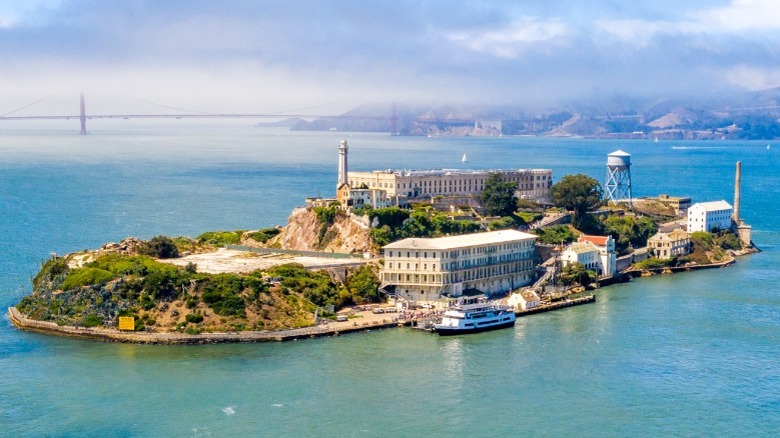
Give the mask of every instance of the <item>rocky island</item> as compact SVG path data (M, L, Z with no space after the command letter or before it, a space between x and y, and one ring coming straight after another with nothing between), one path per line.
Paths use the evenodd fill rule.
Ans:
M585 175L568 175L539 193L551 200L548 204L516 198L518 182L505 179L518 173L489 173L478 195L442 196L426 196L404 205L376 206L359 203L370 197L388 198L373 188L352 189L346 179L346 142L342 142L338 198L307 200L309 206L293 210L285 227L203 233L195 238L157 236L147 241L131 238L93 250L52 257L41 263L41 268L32 281L33 291L8 311L12 322L19 328L78 337L127 342L172 343L249 342L319 336L397 324L398 317L362 315L355 310L387 302L397 310L412 311L419 306L444 309L461 295L479 293L517 304L518 312L530 310L528 304L568 299L570 292L590 289L639 276L729 265L736 256L757 251L750 239L750 228L739 219L739 162L734 209L724 201L690 204L690 198L661 197L630 202L606 202L599 182ZM424 178L451 178L451 174L425 173Z

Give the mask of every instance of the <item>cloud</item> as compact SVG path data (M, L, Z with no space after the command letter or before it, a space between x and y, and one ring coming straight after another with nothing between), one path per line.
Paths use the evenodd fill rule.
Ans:
M775 0L733 0L730 4L724 7L704 11L694 20L702 28L711 33L756 31L769 30L780 30L780 3Z
M0 29L0 89L4 89L4 106L18 107L55 92L70 96L84 89L91 107L98 105L99 94L130 95L177 107L226 111L276 111L338 102L343 105L382 101L414 104L466 102L514 104L554 104L562 100L617 93L630 94L708 93L718 89L774 84L774 66L780 65L780 7L768 0L717 0L618 2L610 0L541 2L504 0L419 2L411 0L364 2L290 0L286 1L136 0L132 2L93 0L38 1L25 10L19 0L13 10L0 3L0 23L11 23Z
M780 3L775 0L734 0L726 6L694 11L684 14L681 19L673 20L653 20L637 18L627 19L607 19L595 20L598 29L621 40L645 46L658 37L675 36L741 34L749 38L751 32L765 32L780 31Z
M780 87L780 70L768 68L761 68L745 65L739 65L725 71L724 75L730 83L738 87L753 91L765 90L771 88Z
M556 20L545 21L535 17L523 17L510 23L501 29L449 33L446 38L460 45L476 52L485 53L502 58L516 58L525 50L537 43L553 41L566 35L567 31L567 25Z

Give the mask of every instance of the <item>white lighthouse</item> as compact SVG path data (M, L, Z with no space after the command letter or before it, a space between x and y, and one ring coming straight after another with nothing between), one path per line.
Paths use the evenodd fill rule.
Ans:
M627 202L630 207L632 204L631 179L630 169L631 163L629 154L621 150L618 150L608 154L607 161L607 166L606 197L609 201L616 202Z
M337 185L337 189L343 185L348 183L348 148L346 140L342 140L339 145L338 149L339 153L338 178Z

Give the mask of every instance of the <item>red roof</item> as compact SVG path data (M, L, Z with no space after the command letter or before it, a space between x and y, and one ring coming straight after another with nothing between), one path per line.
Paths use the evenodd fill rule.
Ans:
M607 246L607 241L609 236L602 236L584 235L584 234L579 237L578 241L581 242L589 241L598 246Z

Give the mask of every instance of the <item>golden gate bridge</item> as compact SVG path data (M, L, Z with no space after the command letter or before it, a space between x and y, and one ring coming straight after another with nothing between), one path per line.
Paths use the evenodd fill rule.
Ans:
M15 110L0 115L0 121L25 120L80 120L80 134L87 135L86 121L93 119L297 119L342 120L346 119L388 121L388 129L392 135L398 135L398 118L394 104L389 115L352 115L348 114L334 115L328 115L284 112L272 113L212 113L190 110L162 105L140 99L130 97L130 99L136 100L160 107L180 111L176 113L139 113L135 112L123 113L90 114L86 112L85 98L82 92L79 101L79 114L51 115L14 115L21 111L39 103L48 97L43 98ZM463 119L411 118L407 120L428 123L438 123L459 124L476 123L473 119L469 120Z

